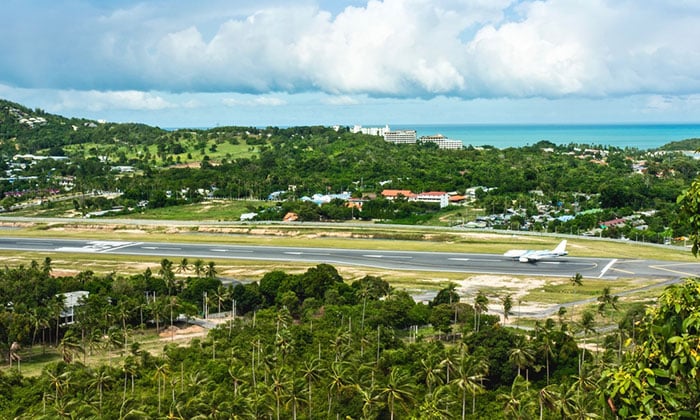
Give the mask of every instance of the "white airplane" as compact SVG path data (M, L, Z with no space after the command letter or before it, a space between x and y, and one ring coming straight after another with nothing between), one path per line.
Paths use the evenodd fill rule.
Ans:
M519 260L521 262L535 262L540 260L551 259L557 257L564 256L569 253L565 250L567 242L566 240L562 240L555 249L551 250L510 250L505 253L504 256Z

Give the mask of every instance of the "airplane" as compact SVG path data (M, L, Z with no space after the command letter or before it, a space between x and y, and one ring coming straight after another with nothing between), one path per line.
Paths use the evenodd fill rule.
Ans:
M567 242L566 240L562 240L554 250L510 250L505 253L504 256L519 260L521 262L536 262L541 260L550 259L561 256L565 256L569 253L565 250Z

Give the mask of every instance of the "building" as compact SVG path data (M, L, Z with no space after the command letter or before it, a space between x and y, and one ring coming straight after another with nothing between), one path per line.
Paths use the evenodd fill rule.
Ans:
M437 144L440 149L447 149L458 150L463 148L463 143L459 140L451 140L440 134L430 136L421 136L419 140L422 142L429 142Z
M391 130L387 124L385 127L363 127L360 125L355 125L350 131L355 134L360 133L368 135L380 136L384 136L386 132L388 132Z
M63 296L64 300L64 307L60 314L60 319L61 325L69 325L75 323L75 318L76 308L82 305L82 300L87 298L89 295L89 291L75 291L60 294L57 296Z
M413 199L415 201L439 203L441 209L449 205L449 200L450 198L448 193L444 192L432 191L427 192L423 192L416 195Z
M388 131L384 133L384 137L385 141L396 144L415 144L417 140L417 135L415 130L398 130L394 131Z
M403 197L407 199L411 199L415 198L416 194L415 194L409 190L384 189L381 193L383 197L389 200L394 200L400 197Z

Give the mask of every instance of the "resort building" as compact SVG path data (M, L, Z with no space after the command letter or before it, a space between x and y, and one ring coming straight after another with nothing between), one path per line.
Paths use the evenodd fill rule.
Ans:
M355 125L350 131L355 134L360 133L368 135L380 136L384 136L386 132L388 132L391 130L387 124L385 127L363 127L360 125Z
M417 140L417 135L415 130L398 130L394 131L388 131L384 133L384 137L385 141L396 144L415 144Z
M422 142L431 142L437 144L440 149L447 149L458 150L463 148L463 143L459 140L451 140L440 134L430 136L421 136L419 140Z

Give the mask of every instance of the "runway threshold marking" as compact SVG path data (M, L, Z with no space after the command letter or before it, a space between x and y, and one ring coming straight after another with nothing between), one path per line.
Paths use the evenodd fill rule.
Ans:
M609 269L618 261L617 259L613 259L605 266L598 277L598 278L602 278Z

